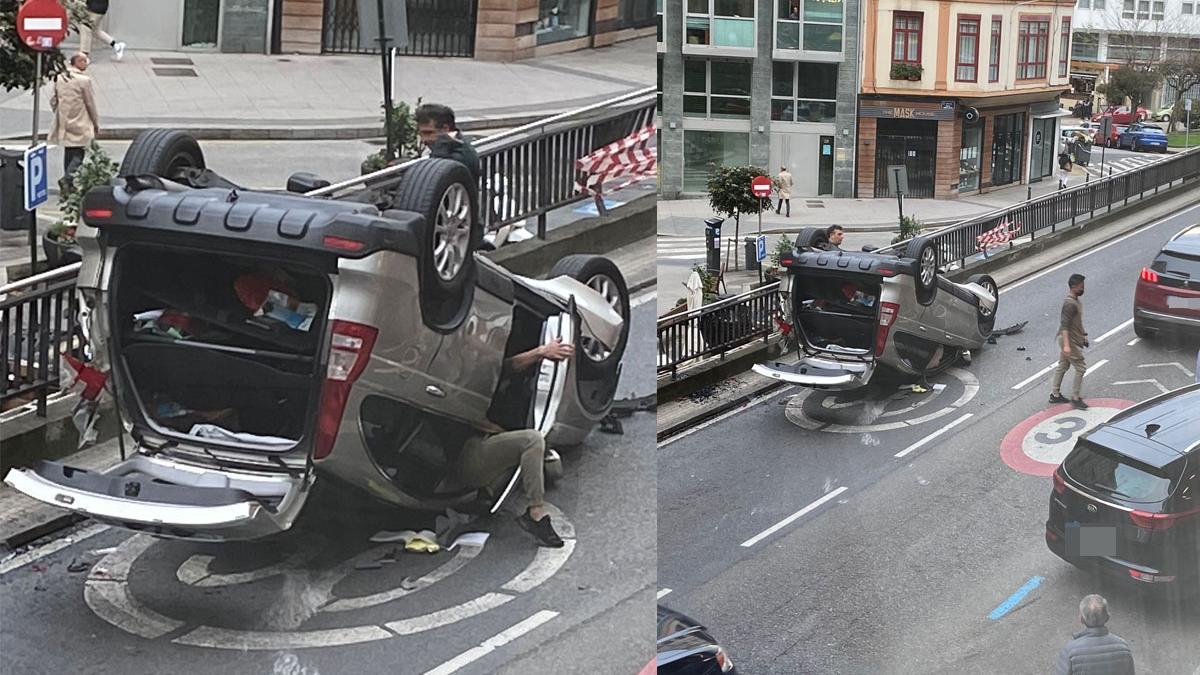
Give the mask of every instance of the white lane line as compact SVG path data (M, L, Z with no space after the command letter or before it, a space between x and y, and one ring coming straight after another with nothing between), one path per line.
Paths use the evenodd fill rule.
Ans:
M0 564L0 576L57 552L72 545L108 530L108 526L98 524L94 524L69 536L51 542L38 548L19 555L8 561Z
M902 458L932 440L972 417L974 413L966 413L953 421L894 455L897 458Z
M1179 369L1189 378L1195 377L1195 373L1188 369L1178 362L1171 362L1167 363L1157 363L1139 364L1137 368L1162 367L1175 367Z
M638 296L630 301L630 308L632 309L657 299L657 291L655 290Z
M1164 394L1169 392L1170 390L1163 385L1156 379L1139 379L1141 380L1117 381L1112 383L1115 385L1129 385L1142 383L1151 384L1158 388Z
M1016 391L1025 387L1025 386L1047 374L1057 366L1057 362L1050 365L1015 385L1010 388Z
M672 592L672 589L668 588L664 588L659 590L656 596L656 599L661 599Z
M792 389L792 387L788 386L764 396L749 401L731 410L703 423L662 441L657 444L657 448L660 449L668 445L722 421L732 416L769 400L783 393Z
M1110 330L1095 340L1095 343L1099 343L1118 332L1132 325L1133 319L1131 318Z
M1102 245L1088 250L1060 262L1032 275L1001 288L1000 293L1005 293L1057 270L1068 265L1123 241L1171 219L1199 208L1200 204L1192 206L1164 217L1147 225L1142 226L1135 230Z
M1109 362L1109 359L1102 359L1087 369L1084 375L1085 378L1093 373Z
M793 522L838 496L847 490L847 487L843 486L836 489L819 499L767 529L742 543L742 547L751 547L761 541L789 525Z
M564 538L564 547L554 548L539 547L534 559L526 569L501 587L503 591L522 593L528 592L553 576L565 563L571 555L576 544L576 539Z
M558 612L543 610L486 640L478 646L472 648L436 667L426 672L425 675L448 675L454 673L473 662L485 656L496 649L528 633L558 616Z
M1133 346L1140 342L1142 338L1138 337L1134 337L1130 342L1126 343L1126 346Z

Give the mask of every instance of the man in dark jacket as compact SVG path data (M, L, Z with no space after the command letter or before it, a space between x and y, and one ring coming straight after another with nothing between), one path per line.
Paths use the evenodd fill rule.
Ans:
M1099 595L1093 594L1085 597L1080 604L1080 620L1086 629L1075 634L1072 640L1059 652L1055 675L1134 675L1135 671L1131 650L1125 640L1110 632L1106 626L1109 616L1106 599Z
M422 104L415 113L418 134L421 141L428 149L430 157L452 159L465 165L470 171L477 185L480 177L480 167L477 153L456 127L454 111L447 106L436 104Z

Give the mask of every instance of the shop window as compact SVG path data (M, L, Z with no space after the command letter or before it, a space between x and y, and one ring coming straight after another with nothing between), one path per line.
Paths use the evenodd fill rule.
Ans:
M1071 23L1070 18L1063 17L1061 26L1059 59L1058 68L1058 77L1063 78L1068 76L1070 55Z
M960 15L958 19L957 34L957 53L955 71L955 81L975 82L977 78L980 17Z
M683 188L685 192L696 193L707 192L707 180L713 168L721 166L742 166L749 162L750 135L745 132L729 132L686 130L684 134L684 154Z
M535 32L538 45L549 44L581 37L586 37L589 33L589 25L591 14L591 0L540 0L539 18L535 25Z
M1074 42L1072 46L1071 55L1073 59L1084 61L1098 61L1099 33L1081 33L1074 34Z
M1021 19L1019 23L1019 36L1017 60L1017 79L1040 79L1046 77L1050 24L1049 17L1030 17Z
M803 49L809 51L841 52L842 48L844 17L844 0L776 0L777 14L775 18L775 27L776 49Z
M895 12L893 19L893 42L892 63L900 63L919 64L921 47L923 15L919 13Z
M989 82L999 82L999 77L1001 48L1002 28L1002 18L993 16L991 23L989 55L989 73L988 78Z
M832 123L836 120L837 64L793 62L774 62L773 69L771 116L775 121Z
M981 122L971 126L963 125L960 149L960 176L958 190L961 192L977 190L980 186L982 150L982 138L983 124Z
M220 15L220 0L185 0L184 5L182 38L181 43L184 47L203 48L216 48L217 44Z
M750 85L752 66L750 61L730 60L713 60L685 57L684 62L684 116L714 119L750 119Z
M755 44L754 36L755 22L755 0L687 0L687 15L685 23L685 44L725 47L753 48Z

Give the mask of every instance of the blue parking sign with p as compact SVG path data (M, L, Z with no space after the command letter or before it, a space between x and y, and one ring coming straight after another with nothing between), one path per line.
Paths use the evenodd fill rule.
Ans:
M767 258L767 241L765 235L757 235L756 257L758 262L761 262Z
M44 143L26 150L24 154L24 206L27 211L35 209L48 200L48 174L47 147Z

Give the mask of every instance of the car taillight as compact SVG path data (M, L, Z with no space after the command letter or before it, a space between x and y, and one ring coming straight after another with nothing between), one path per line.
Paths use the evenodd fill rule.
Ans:
M1140 274L1140 279L1147 282L1154 283L1159 283L1159 275L1154 271L1147 267L1143 267Z
M875 357L881 357L885 348L890 329L894 323L897 316L899 307L896 303L885 302L881 304L879 318L879 324L877 329L875 349Z
M790 256L781 256L780 261L780 265L784 267L790 266L794 263L794 259Z
M322 243L327 247L332 249L353 252L361 251L365 248L365 244L359 241L333 236L325 236Z
M85 220L90 219L108 219L112 217L113 213L112 209L104 208L89 208L84 211Z
M1134 569L1130 569L1129 572L1130 576L1135 579L1140 581L1152 583L1159 582L1173 582L1177 578L1173 575L1155 575L1144 573Z
M1053 480L1054 492L1060 495L1065 493L1066 489L1065 481L1057 470L1053 475Z
M1189 511L1173 513L1152 513L1135 510L1130 512L1130 518L1134 525L1141 528L1159 531L1169 529L1179 520L1185 517L1196 515L1200 515L1200 509L1194 509Z
M323 459L331 453L340 426L350 390L365 369L377 337L378 330L372 326L334 319L332 323L332 337L327 368L327 374L322 389L314 454L314 459Z

